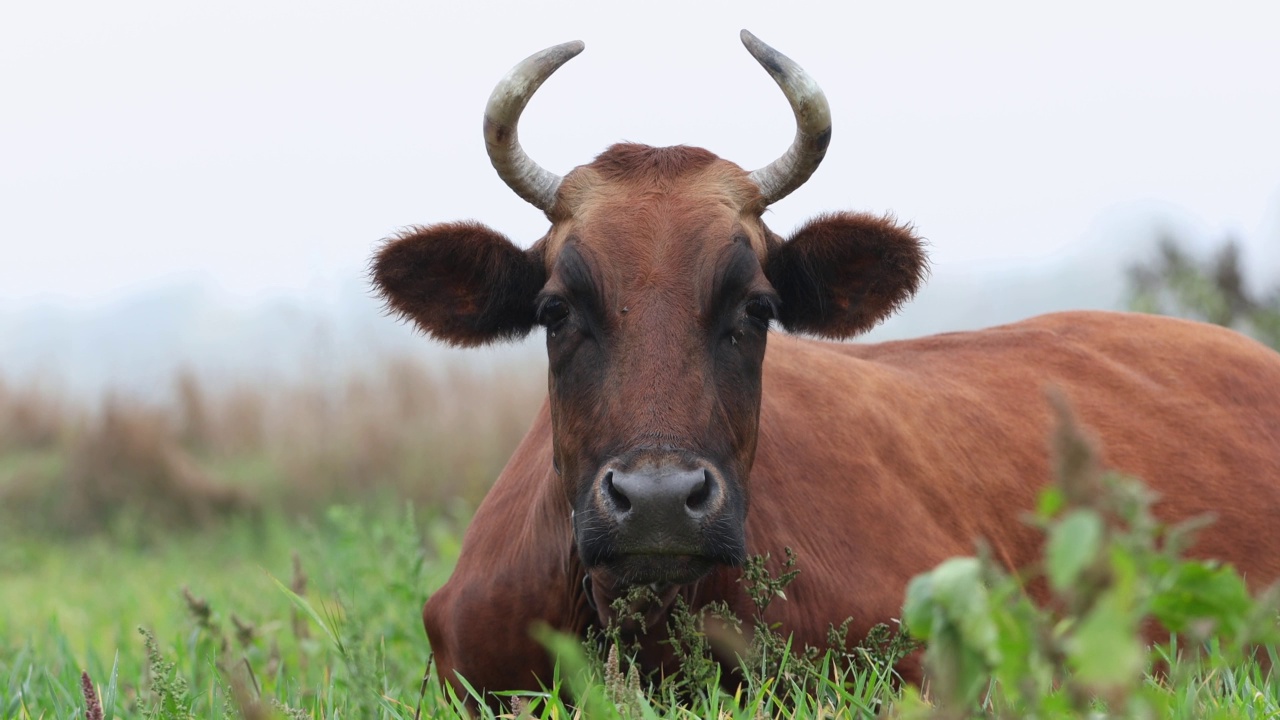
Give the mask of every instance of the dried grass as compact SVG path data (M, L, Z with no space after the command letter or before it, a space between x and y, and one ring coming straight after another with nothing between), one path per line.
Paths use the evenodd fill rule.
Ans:
M374 369L329 382L319 377L276 381L256 379L221 385L217 391L188 369L174 374L170 401L155 403L109 393L94 407L74 403L39 386L15 387L0 381L0 512L42 522L62 531L95 532L113 526L122 516L161 529L199 527L264 506L307 513L332 503L391 497L434 506L460 498L472 506L481 498L528 427L546 391L540 368L514 365L483 370L456 365L435 369L413 358L387 358ZM38 452L49 462L37 465L23 460Z
M524 433L545 392L539 379L520 369L477 371L455 366L436 372L416 361L401 358L388 360L375 372L350 376L334 388L311 383L283 389L268 409L263 450L271 454L272 464L282 474L286 505L304 507L332 499L359 500L381 492L427 504L436 504L460 497L473 504L483 495Z
M34 381L19 385L13 385L0 378L0 454L23 449L46 449L57 445L69 423L68 406L59 392L49 387L50 382Z
M162 529L204 527L221 517L253 508L255 504L249 491L228 485L213 478L179 442L169 412L117 397L108 397L97 421L77 435L70 448L70 464L61 484L58 525L86 533L104 529L119 517L132 513L145 525Z

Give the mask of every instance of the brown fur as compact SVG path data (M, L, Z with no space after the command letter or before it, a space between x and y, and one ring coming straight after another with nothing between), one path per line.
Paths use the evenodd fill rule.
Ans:
M817 217L785 243L762 223L763 202L741 168L699 149L621 145L569 174L561 187L549 233L526 254L492 231L470 224L434 226L393 241L378 258L375 275L390 304L445 341L469 344L523 333L540 317L548 325L549 401L471 522L454 576L427 602L423 618L442 678L455 684L458 674L485 691L536 687L551 680L550 660L528 632L536 622L577 634L601 620L581 588L589 575L598 606L617 596L627 577L582 552L584 516L599 517L604 469L677 463L706 470L723 484L715 521L745 527L744 552L780 555L787 546L797 551L801 574L769 615L801 645L824 643L828 626L852 617L850 640L898 616L907 580L950 556L972 552L979 537L1012 569L1029 564L1037 551L1037 534L1019 520L1049 475L1050 387L1058 388L1102 442L1105 464L1147 480L1163 498L1156 510L1168 522L1212 512L1221 520L1202 534L1195 552L1233 562L1256 588L1280 577L1280 539L1270 530L1280 504L1280 355L1234 332L1195 323L1120 313L1063 313L987 330L873 345L833 344L764 332L772 307L786 328L841 339L870 328L910 297L927 271L919 238L887 219L846 213ZM732 564L721 564L700 579L667 586L667 603L679 593L695 607L721 599L742 615L751 610ZM659 606L641 661L670 670Z
M852 213L835 213L821 216L807 223L786 242L772 247L767 265L769 280L784 299L780 321L791 331L808 332L834 338L848 338L866 332L895 311L914 294L923 280L927 263L919 241L909 229L896 225L892 219Z
M410 228L388 242L376 256L372 270L374 284L382 290L390 310L417 323L422 329L451 344L473 346L505 338L524 336L533 325L532 298L546 280L537 263L528 261L537 251L521 252L505 237L474 221Z
M683 146L656 148L648 145L623 143L615 145L597 157L591 166L603 182L639 183L650 184L705 169L720 159L716 155L702 148Z

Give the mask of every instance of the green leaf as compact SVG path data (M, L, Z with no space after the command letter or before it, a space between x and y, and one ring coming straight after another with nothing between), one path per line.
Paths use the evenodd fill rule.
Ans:
M576 704L582 709L584 717L595 718L618 717L617 709L606 698L594 667L583 646L580 638L555 629L540 620L530 628L530 635L546 648L555 660L565 684L571 692Z
M1184 562L1177 568L1170 586L1157 594L1152 601L1152 613L1171 631L1183 633L1196 621L1212 620L1218 632L1234 634L1249 615L1252 602L1245 583L1231 566L1215 567L1199 562Z
M1039 518L1047 520L1056 516L1065 505L1065 496L1061 488L1056 486L1050 486L1040 493L1037 504L1036 513Z
M978 653L992 664L999 662L998 634L987 589L982 582L982 569L979 559L971 557L947 559L931 572L916 576L909 585L902 618L913 636L928 639L949 628L954 630L960 643Z
M1129 685L1143 668L1143 649L1136 632L1136 619L1125 601L1116 592L1107 592L1080 624L1067 644L1070 661L1080 681L1093 686L1112 687Z
M934 613L933 590L932 578L930 573L922 573L912 578L908 585L902 613L902 622L911 635L922 640L931 640Z
M291 602L318 626L319 626L339 653L345 655L346 651L339 633L335 629L332 616L329 623L312 605L308 599L299 595L275 577L267 573L268 577L274 582L281 592L285 594Z
M1103 535L1103 524L1098 514L1092 510L1079 509L1071 512L1050 529L1046 550L1046 569L1051 586L1059 592L1074 586L1081 573L1095 561Z

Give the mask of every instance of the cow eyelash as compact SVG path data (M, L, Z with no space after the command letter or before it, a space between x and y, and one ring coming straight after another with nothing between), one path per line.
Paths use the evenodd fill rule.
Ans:
M538 304L536 312L536 319L539 324L547 328L552 334L568 317L570 310L569 304L561 298L555 297L546 297Z
M777 318L777 307L775 298L767 296L759 296L749 299L744 306L744 311L747 321L752 323L763 329L767 329L771 321Z

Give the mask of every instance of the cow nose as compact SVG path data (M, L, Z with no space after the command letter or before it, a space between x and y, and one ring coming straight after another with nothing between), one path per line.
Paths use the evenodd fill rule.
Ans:
M685 514L694 519L700 518L708 512L714 483L711 473L705 469L691 470L674 470L667 469L635 472L607 471L602 480L606 506L615 519L620 520L628 516L644 518L678 517Z

